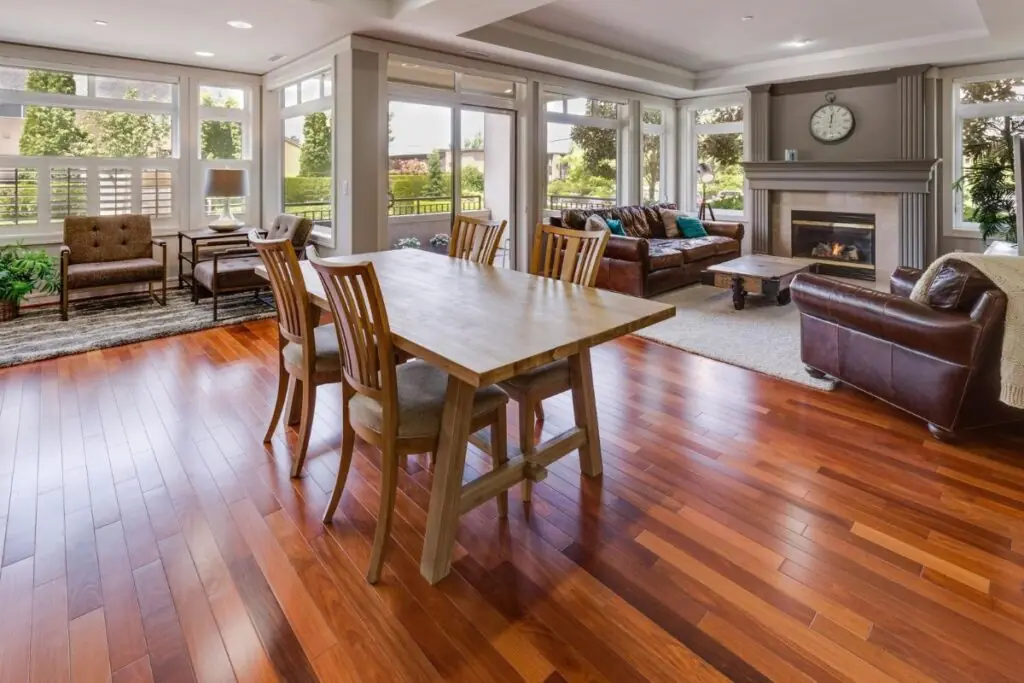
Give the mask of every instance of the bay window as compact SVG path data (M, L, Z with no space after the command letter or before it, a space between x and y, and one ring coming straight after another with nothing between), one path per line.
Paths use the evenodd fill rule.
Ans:
M152 177L163 176L162 184L172 186L179 172L176 149L178 83L134 79L15 66L0 66L0 239L30 238L35 234L56 232L61 221L68 216L135 213L151 210L155 219L174 218L175 210L170 190L159 204L143 203L145 188L152 186Z
M980 230L985 237L1000 237L1003 233L1016 231L1013 219L1015 181L1013 171L1012 141L1014 136L1024 134L1024 78L1005 78L997 80L969 81L955 83L955 141L953 177L954 184L954 226L959 229Z
M314 234L333 241L333 103L331 70L326 70L283 87L280 93L280 116L282 124L281 153L283 186L282 191L282 210L287 213L312 219Z
M698 208L705 200L717 218L741 218L744 214L744 195L745 179L742 164L744 157L744 107L741 103L716 106L690 109L692 137L689 159L693 160L692 166L696 168L703 163L711 171L702 175L694 171L690 176L693 180L692 186L683 189L691 193L694 208ZM689 197L683 197L684 205L691 206Z
M251 89L210 84L201 84L198 89L198 152L200 163L200 187L207 169L215 168L238 169L246 170L250 178L250 193L256 181L253 148L253 97ZM248 197L227 197L233 215L249 223L253 222L254 216L249 215L248 207L250 203ZM220 215L223 210L225 198L203 198L203 220L207 221ZM158 209L161 201L168 202L171 194L159 192L168 186L154 183L152 187L151 200Z
M557 212L567 208L597 208L615 206L621 193L620 147L622 126L620 110L625 108L619 103L605 100L545 93L545 102L547 133L547 193L545 208L548 212Z
M641 202L646 205L651 205L666 201L667 197L665 183L667 129L666 124L667 113L658 108L643 108L642 113L641 179Z

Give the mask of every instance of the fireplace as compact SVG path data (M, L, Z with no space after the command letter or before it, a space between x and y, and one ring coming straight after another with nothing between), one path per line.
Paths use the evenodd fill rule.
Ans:
M818 261L818 273L874 281L876 276L875 255L875 216L870 214L821 211L803 211L793 210L791 214L791 243L793 256Z

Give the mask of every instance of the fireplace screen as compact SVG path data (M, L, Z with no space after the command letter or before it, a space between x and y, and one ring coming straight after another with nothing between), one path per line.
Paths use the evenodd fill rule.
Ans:
M812 259L819 262L818 273L829 274L871 280L875 280L875 215L866 214L811 211L793 211L791 215L792 235L792 256Z

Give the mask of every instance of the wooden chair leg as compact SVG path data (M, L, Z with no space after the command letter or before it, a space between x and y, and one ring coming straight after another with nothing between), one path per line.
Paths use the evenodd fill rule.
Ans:
M545 421L545 414L543 406L542 401L538 401L535 406L534 411L535 416L538 421Z
M502 405L496 412L495 419L491 426L490 438L491 452L495 468L502 466L508 461L507 449L508 435L506 406ZM504 518L508 517L508 491L506 490L498 495L498 503L499 517Z
M298 440L293 458L292 479L300 476L309 445L316 398L316 385L307 378L302 384L302 407L300 423L298 430Z
M323 523L331 523L340 500L346 483L352 460L354 448L355 433L348 419L343 419L341 457L338 474L334 490L323 517Z
M285 405L289 381L289 374L285 369L283 359L279 353L279 380L278 389L273 412L268 428L263 440L264 443L269 443L276 429Z
M371 584L375 584L379 581L382 571L387 547L389 540L396 495L398 475L398 459L394 452L393 442L383 448L381 466L382 476L380 490L380 504L378 518L369 566L367 572L367 581Z
M534 451L534 419L535 407L526 401L519 403L519 444L521 452L524 457ZM522 482L522 498L524 503L531 503L532 489L533 482L527 479Z

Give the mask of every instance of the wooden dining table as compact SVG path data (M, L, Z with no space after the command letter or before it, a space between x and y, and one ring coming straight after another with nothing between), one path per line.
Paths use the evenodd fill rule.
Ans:
M674 306L412 249L407 249L328 258L331 263L373 262L380 283L395 347L446 371L449 376L420 567L422 575L433 584L444 578L450 571L459 516L524 480L541 481L549 464L577 449L582 473L591 478L603 472L590 348L674 316ZM575 426L539 445L527 457L511 452L508 461L464 486L463 479L474 391L479 387L494 384L558 359L569 359ZM300 263L312 306L330 311L320 278L307 260ZM262 265L256 271L266 277Z

